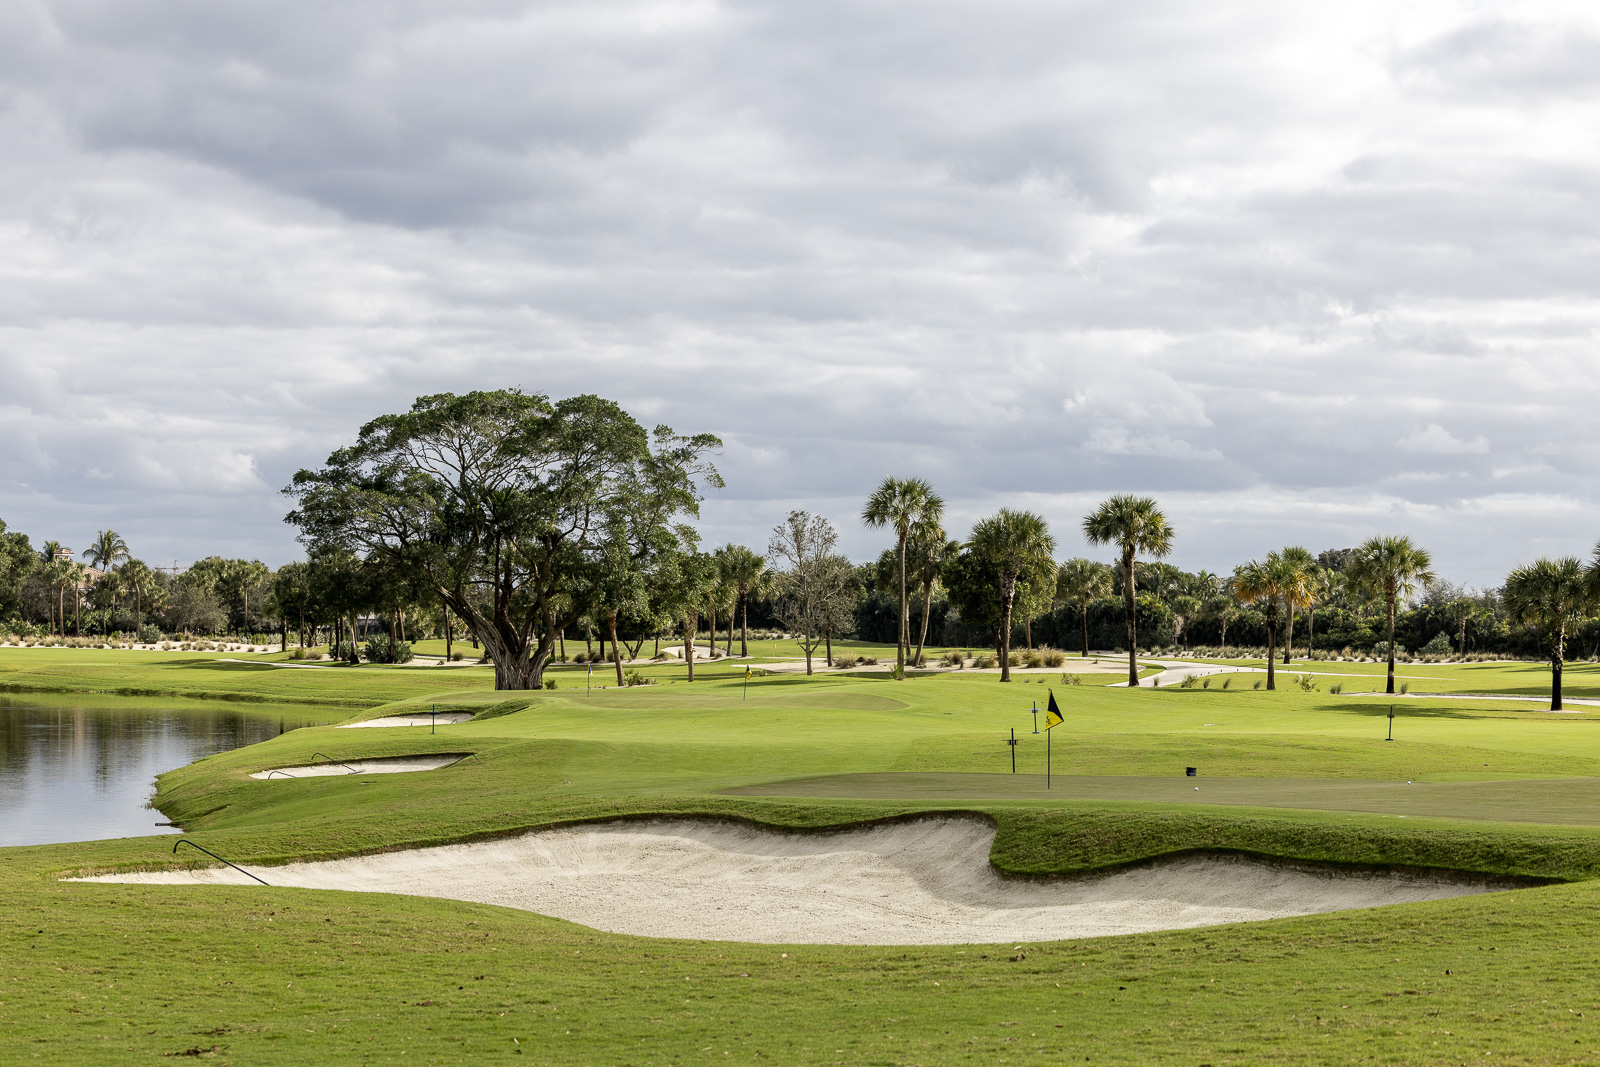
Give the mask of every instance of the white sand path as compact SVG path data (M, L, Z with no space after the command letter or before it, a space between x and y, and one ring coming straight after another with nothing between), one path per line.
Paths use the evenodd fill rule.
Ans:
M540 831L501 840L253 870L272 885L441 897L530 910L620 934L787 944L942 944L1040 941L1185 928L1443 898L1511 887L1485 880L1398 873L1348 873L1262 862L1226 855L1187 856L1096 876L1050 880L1004 879L988 863L994 829L979 819L940 817L830 833L783 833L730 822L678 820L631 821ZM89 880L150 884L254 884L233 869L219 868L100 876Z

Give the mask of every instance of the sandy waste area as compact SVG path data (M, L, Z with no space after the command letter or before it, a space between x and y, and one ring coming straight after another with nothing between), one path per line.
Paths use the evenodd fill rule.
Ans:
M468 721L475 713L463 711L439 712L436 716L426 712L385 716L358 722L341 724L338 728L375 728L386 727L444 725Z
M275 780L342 775L416 772L438 769L460 761L464 757L459 754L377 758L339 762L322 762L314 765L274 768L250 774L250 778Z
M1392 873L1346 874L1217 855L1188 856L1102 875L1045 881L1000 878L987 862L994 830L980 820L942 817L826 834L780 833L727 822L675 820L629 821L535 832L503 840L253 870L274 886L381 892L448 898L530 910L611 932L645 936L794 944L941 944L1039 941L1175 929L1452 897L1510 887L1485 881ZM104 875L88 880L148 884L254 884L231 868Z

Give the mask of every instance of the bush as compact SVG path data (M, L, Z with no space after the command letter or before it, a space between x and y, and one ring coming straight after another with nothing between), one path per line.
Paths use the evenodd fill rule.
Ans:
M138 642L144 644L156 644L163 638L159 627L150 623L146 623L138 630Z
M627 672L624 677L626 687L639 686L653 684L640 670L635 669Z
M874 666L878 665L879 661L877 657L863 656L856 660L857 665L864 666Z
M1082 679L1080 674L1072 673L1071 674L1063 673L1062 678L1064 684L1076 686L1082 684Z
M413 657L411 645L403 641L393 641L387 634L376 634L368 639L363 650L363 656L368 662L378 664L401 664L411 661Z
M1409 689L1410 687L1409 682L1405 682L1400 685L1399 690L1400 694L1404 695L1409 693Z
M1045 667L1054 668L1058 668L1063 666L1066 658L1065 653L1059 650L1051 649L1042 651L1042 662Z
M1295 683L1302 691L1307 692L1317 691L1319 687L1314 677L1310 675L1299 675L1294 678Z
M976 657L973 664L974 668L982 670L993 669L999 664L996 655L981 655Z
M1179 684L1179 688L1190 689L1198 687L1202 676L1191 674L1185 676Z
M574 655L571 662L578 663L587 663L590 658L588 654L583 652L579 652Z
M1335 683L1330 684L1328 692L1332 695L1338 695L1342 693L1342 683Z
M946 653L939 661L940 666L958 668L964 668L965 664L965 656L961 651L953 650Z
M835 655L833 659L833 665L837 668L848 668L852 667L856 664L856 660L854 656L847 654Z
M459 650L452 650L449 659L452 661L461 661L464 657L464 653Z
M1010 666L1015 667L1022 665L1022 655L1018 652L1013 651L1008 653L1007 659Z
M1437 634L1421 648L1421 654L1434 656L1449 655L1452 651L1452 643L1446 633L1442 631Z
M1259 678L1254 680L1252 685L1252 689L1257 690L1261 689L1263 684L1263 680Z

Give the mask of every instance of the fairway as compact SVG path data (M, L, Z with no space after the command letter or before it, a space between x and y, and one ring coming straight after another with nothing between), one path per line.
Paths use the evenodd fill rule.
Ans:
M471 1062L499 1055L551 1063L632 1062L664 1048L684 1062L1009 1062L1331 1062L1379 1052L1383 1062L1423 1062L1441 1047L1460 1059L1515 1046L1529 1062L1589 1062L1588 1000L1582 961L1600 951L1586 917L1600 901L1600 721L1509 703L1396 698L1395 742L1385 741L1389 700L1319 691L1054 685L1066 720L1052 732L1056 776L1044 790L1045 737L1030 732L1047 686L974 673L745 677L739 663L653 666L645 686L591 690L583 667L553 670L554 691L494 693L486 667L279 670L207 656L0 649L0 678L16 692L86 688L170 693L178 711L200 693L338 708L328 719L414 723L368 729L311 726L162 775L156 802L192 839L273 882L301 871L409 869L431 850L511 849L501 867L444 862L430 896L428 883L301 881L308 886L113 884L58 880L75 875L229 881L207 857L154 837L0 851L0 904L12 918L0 991L16 989L0 1048L8 1062L78 1063L113 1044L131 1059L214 1049L224 1063ZM1146 892L1196 908L1250 907L1241 898L1183 896L1267 885L1246 861L1325 878L1443 877L1464 884L1528 888L1360 908L1398 897L1338 897L1334 912L1186 929L1182 913L1106 938L1110 902L1018 899L1022 912L953 898L940 879L990 879L1020 893L1033 883L1119 886L1114 871L1174 872ZM847 844L869 829L932 816L983 827L981 839L910 861ZM1536 677L1525 665L1461 667L1415 668L1429 690L1524 694ZM518 845L561 836L581 863L531 879ZM333 761L357 767L435 766L419 773L254 777ZM1098 927L1025 918L1063 907L1101 908ZM696 829L658 835L659 820L744 828L735 844ZM1304 911L1325 882L1288 885L1286 909ZM848 889L819 911L785 892ZM938 937L916 927L941 915L957 923Z
M1053 775L1048 789L1044 774L928 773L904 772L823 776L723 789L727 795L946 802L981 799L1044 802L1056 800L1105 800L1177 806L1226 805L1380 813L1394 815L1589 826L1600 825L1600 778L1508 781L1442 782L1369 781L1356 779L1213 778Z

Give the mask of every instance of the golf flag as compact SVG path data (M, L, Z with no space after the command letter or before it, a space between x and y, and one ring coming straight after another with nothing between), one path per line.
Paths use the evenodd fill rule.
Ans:
M1049 694L1048 704L1045 717L1046 730L1050 729L1064 721L1064 717L1057 703L1051 690Z

